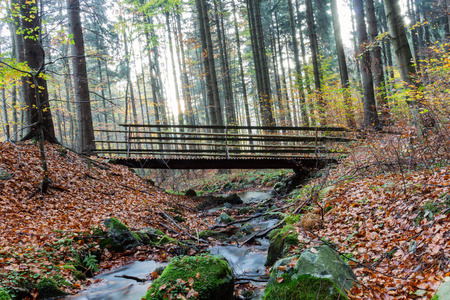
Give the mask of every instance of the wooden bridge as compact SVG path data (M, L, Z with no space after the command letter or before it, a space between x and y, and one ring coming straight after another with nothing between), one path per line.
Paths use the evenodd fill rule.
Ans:
M345 154L345 144L353 141L347 129L338 127L309 127L275 126L271 127L253 126L210 126L121 124L122 130L97 130L104 139L96 140L96 151L97 155L107 158L116 163L135 168L174 169L274 169L289 168L298 169L319 167L327 162L334 161L339 157ZM110 140L113 135L116 140Z

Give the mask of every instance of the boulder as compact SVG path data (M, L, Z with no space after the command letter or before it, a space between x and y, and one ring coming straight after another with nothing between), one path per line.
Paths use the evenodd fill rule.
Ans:
M105 220L104 219L103 223L108 230L108 240L107 242L112 250L120 251L127 250L132 250L138 246L142 245L142 241L140 237L135 233L130 230L127 226L115 218L109 218Z
M195 197L197 196L197 194L195 190L193 189L188 189L185 193L186 196Z
M289 225L282 228L274 230L270 233L269 238L270 242L267 257L265 264L267 266L272 266L276 261L278 259L284 255L288 252L290 247L298 244L298 235L295 231L294 227Z
M227 214L226 213L222 213L215 221L215 223L222 223L227 224L232 222L236 220L235 219Z
M446 300L450 300L450 281L449 281L442 283L439 288L435 295L432 299Z
M160 276L150 286L144 299L152 300L173 299L177 298L186 299L211 300L233 300L234 284L234 278L233 273L225 259L221 257L208 255L203 255L199 256L183 256L173 258Z
M254 232L255 229L254 228L251 224L247 223L243 225L242 225L240 229L241 232L247 235L248 235Z
M356 277L351 269L342 259L338 253L326 246L308 248L299 256L288 257L277 261L273 268L265 294L265 300L276 299L282 295L289 295L288 299L347 299L347 296L342 289L350 289L354 284ZM320 294L319 298L316 297Z
M69 294L63 291L58 287L56 282L54 279L48 278L42 278L37 285L38 295L38 299L55 299L63 297Z
M232 204L236 205L237 204L243 204L243 200L236 194L232 194L225 197L223 201Z

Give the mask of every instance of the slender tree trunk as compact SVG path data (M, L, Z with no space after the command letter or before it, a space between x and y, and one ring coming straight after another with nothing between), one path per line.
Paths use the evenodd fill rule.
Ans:
M362 84L364 99L364 127L368 129L379 129L380 126L377 113L371 66L371 58L369 50L367 49L368 39L364 17L363 0L353 0L357 26L358 39L361 53L360 54L360 65Z
M381 47L377 41L378 31L378 25L375 13L375 9L374 0L365 0L369 37L369 41L371 44L371 65L373 76L375 90L376 100L377 105L379 110L381 108L383 123L387 122L388 115L388 110L387 103L385 82L384 77L384 70L381 52Z
M315 87L319 111L320 118L322 125L326 124L325 108L325 104L322 97L320 71L319 60L318 62L319 51L316 32L314 19L314 15L312 3L312 0L306 0L306 9L307 21L308 33L310 42L311 54L313 65L313 71L314 75Z
M244 73L243 62L241 52L241 47L239 31L238 26L238 20L236 14L236 9L235 0L232 0L234 19L235 35L237 47L238 60L240 72L241 82L242 88L242 92L244 103L244 107L246 123L249 128L251 125L250 113L249 108L247 92ZM249 129L249 133L251 133L251 129Z
M220 52L222 77L224 82L225 98L225 103L227 124L232 125L236 125L236 114L234 105L232 87L228 59L227 52L225 48L226 44L225 32L223 24L223 11L222 4L221 0L216 0L218 1L214 1L215 13L217 28L219 50Z
M271 93L269 76L264 38L262 27L260 9L258 0L247 0L248 13L249 19L253 55L255 64L255 69L257 77L257 82L259 99L261 114L261 119L263 126L274 126L275 124L272 113L273 109L273 105L271 99Z
M83 35L82 31L80 13L80 5L79 0L67 0L67 6L69 18L69 30L73 37L73 42L71 45L71 52L74 57L72 60L73 71L74 91L77 113L78 150L83 153L91 154L94 149L95 151L94 134L90 100L86 64Z
M343 89L343 95L344 99L347 124L350 128L354 128L356 125L356 123L351 106L351 103L349 95L349 81L348 70L345 55L342 39L339 18L338 9L337 5L336 0L331 0L331 5L333 24L337 55L339 67L341 84Z
M126 106L126 115L125 113L126 122L124 123L127 123L128 111L127 112L128 106L128 89L130 93L130 95L131 105L133 117L133 121L131 122L138 123L138 120L136 104L134 95L133 86L131 81L130 64L130 53L129 53L127 37L126 30L124 27L122 32L124 40L124 47L125 53L126 67L127 89L125 98Z
M294 54L295 68L296 84L298 92L300 105L300 113L303 125L309 126L308 114L307 113L305 97L302 74L302 67L301 67L299 51L297 38L296 33L296 28L294 18L293 7L292 0L288 0L288 7L292 40Z
M172 68L173 80L175 87L175 93L177 105L178 115L177 120L178 118L178 124L183 125L184 123L183 113L181 103L181 98L179 92L178 80L176 74L176 67L174 55L173 44L172 32L170 23L170 19L169 12L165 13L166 20L166 24L169 42L169 47L171 60Z

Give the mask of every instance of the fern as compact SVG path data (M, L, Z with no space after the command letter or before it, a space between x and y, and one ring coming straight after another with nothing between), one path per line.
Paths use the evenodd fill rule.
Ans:
M92 272L96 272L99 270L98 267L98 260L97 260L95 255L91 254L89 254L84 258L83 263L86 267L87 268L91 270Z

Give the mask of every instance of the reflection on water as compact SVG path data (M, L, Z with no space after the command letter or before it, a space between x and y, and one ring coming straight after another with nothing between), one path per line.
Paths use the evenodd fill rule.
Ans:
M254 202L258 202L267 200L272 198L271 194L267 192L250 191L246 191L248 192L237 193L237 197L238 196L242 199L244 203Z

